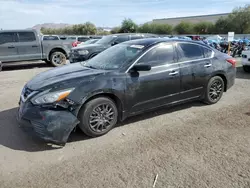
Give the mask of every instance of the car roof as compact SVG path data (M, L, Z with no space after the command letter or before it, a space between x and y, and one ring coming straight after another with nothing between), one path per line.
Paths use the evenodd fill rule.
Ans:
M155 34L145 33L115 33L117 34L105 35L108 36L120 36L133 35L139 35L152 36L159 36Z
M196 41L181 39L174 39L168 38L170 39L164 38L143 38L145 39L140 39L132 40L125 42L122 43L133 45L140 45L147 46L160 43L163 42L183 42L197 44L205 46L203 47L207 47L208 46L204 43L203 45L203 42Z

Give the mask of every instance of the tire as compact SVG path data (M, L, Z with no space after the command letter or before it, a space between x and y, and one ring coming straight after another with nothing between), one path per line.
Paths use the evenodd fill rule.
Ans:
M64 53L60 52L53 52L50 56L50 62L52 66L57 67L62 66L66 64L66 57Z
M250 66L243 66L243 70L248 73L250 73Z
M47 60L44 60L44 61L48 66L52 66L51 62Z
M214 104L218 102L221 98L223 94L225 85L223 79L219 76L215 76L211 78L208 83L207 86L205 94L204 103L209 104ZM214 92L216 93L211 93ZM217 83L217 87L216 85ZM212 91L213 90L215 91Z
M78 116L80 121L79 127L87 136L94 137L102 136L103 135L110 131L116 124L118 119L118 111L116 105L110 98L104 97L99 97L87 102L84 106L80 111ZM105 113L100 113L100 112L97 108L99 107L103 109L104 105L108 106L109 112L110 113L109 118L105 119ZM109 125L104 121L112 117L112 120L110 120L109 126L106 127L106 129L102 129L104 125L98 125L98 123ZM98 113L100 118L104 118L104 119L99 119L98 121ZM92 119L92 125L91 122L91 117Z

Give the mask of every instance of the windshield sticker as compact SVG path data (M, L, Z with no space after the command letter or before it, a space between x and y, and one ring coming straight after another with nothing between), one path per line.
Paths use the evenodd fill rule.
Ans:
M132 45L129 47L134 48L136 48L141 49L145 47L142 45Z

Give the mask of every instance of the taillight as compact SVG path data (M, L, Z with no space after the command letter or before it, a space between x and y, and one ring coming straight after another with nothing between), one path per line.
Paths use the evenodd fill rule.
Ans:
M78 46L77 45L76 42L73 42L72 45L74 47Z
M231 59L227 59L226 61L231 64L232 64L233 67L236 67L236 60L233 58L229 58Z

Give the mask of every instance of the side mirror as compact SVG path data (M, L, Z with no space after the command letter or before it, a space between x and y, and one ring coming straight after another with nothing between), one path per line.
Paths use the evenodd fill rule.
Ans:
M150 71L151 70L151 66L149 65L143 64L139 64L134 66L131 68L131 71L137 71L135 72L140 71Z
M113 46L119 43L115 41L112 43L111 42L111 46Z

